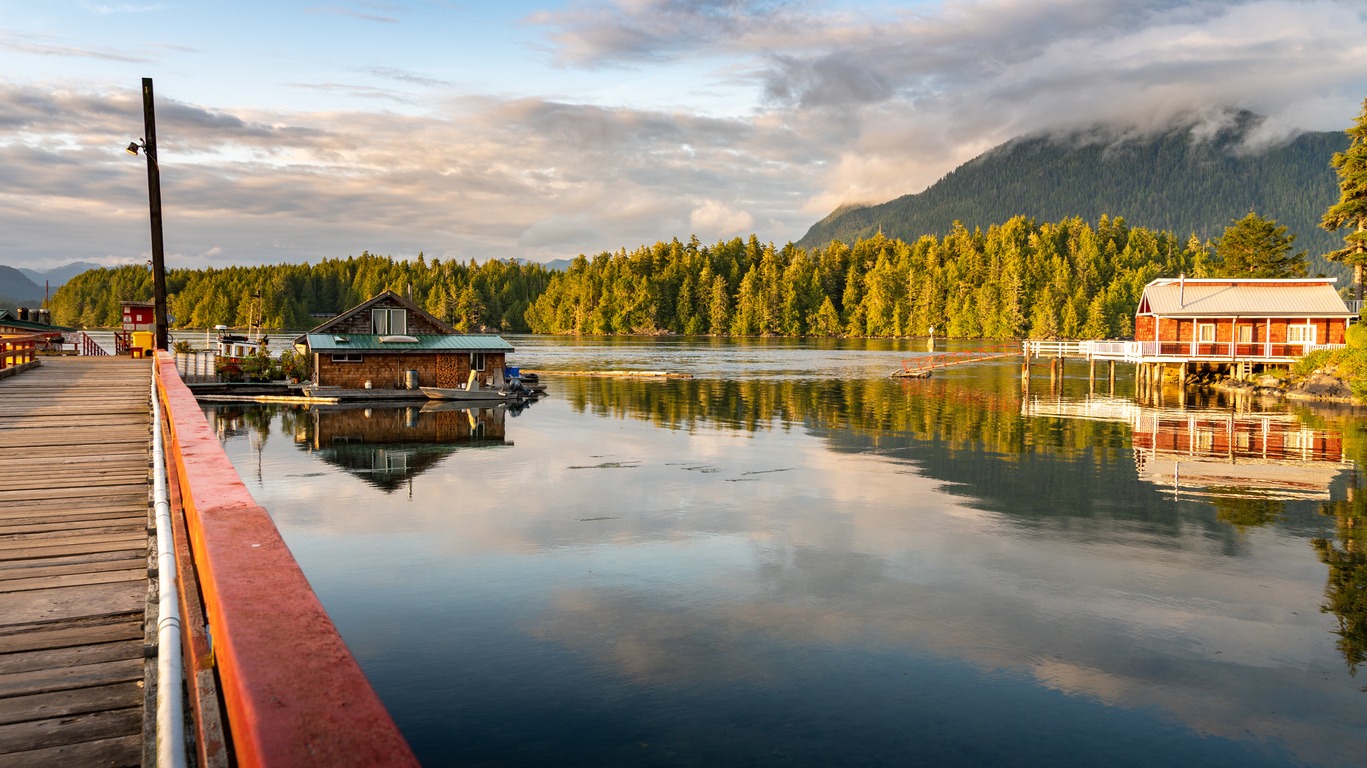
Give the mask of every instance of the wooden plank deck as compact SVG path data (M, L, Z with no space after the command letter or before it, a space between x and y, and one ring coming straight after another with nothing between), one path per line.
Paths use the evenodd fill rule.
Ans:
M42 358L40 367L0 381L0 766L138 766L143 759L145 614L148 595L148 488L151 361L109 357Z

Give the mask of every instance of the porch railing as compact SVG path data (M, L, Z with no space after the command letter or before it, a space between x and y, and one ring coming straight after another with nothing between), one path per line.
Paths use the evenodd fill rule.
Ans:
M1024 354L1034 357L1077 357L1136 362L1158 358L1219 361L1238 360L1282 360L1290 362L1315 351L1344 348L1344 344L1296 344L1265 342L1142 341L1099 341L1093 340L1073 341L1029 340L1024 343Z

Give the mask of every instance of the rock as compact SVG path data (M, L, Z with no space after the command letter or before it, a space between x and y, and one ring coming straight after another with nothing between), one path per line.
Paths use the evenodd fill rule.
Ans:
M1352 392L1344 381L1335 376L1317 371L1295 386L1293 392L1306 396L1321 398L1352 398Z

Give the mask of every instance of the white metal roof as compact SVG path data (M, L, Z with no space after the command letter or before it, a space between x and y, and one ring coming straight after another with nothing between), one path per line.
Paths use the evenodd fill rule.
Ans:
M1280 280L1268 279L1183 279L1163 278L1149 283L1145 288L1137 314L1170 317L1351 317L1357 314L1348 310L1334 287L1335 278L1295 279Z

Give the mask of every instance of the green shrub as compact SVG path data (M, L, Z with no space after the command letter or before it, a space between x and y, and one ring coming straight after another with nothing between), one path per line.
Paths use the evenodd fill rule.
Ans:
M287 350L280 355L278 362L282 376L287 379L292 378L302 382L311 379L313 374L313 356L305 353L298 353L292 350Z
M1295 362L1292 366L1291 372L1296 375L1303 376L1309 375L1329 364L1331 355L1331 351L1327 350L1317 350L1306 355Z
M1345 341L1349 348L1360 350L1367 349L1367 324L1360 322L1349 327L1345 335Z
M1345 380L1360 379L1367 379L1367 348L1348 348L1335 352L1330 362L1335 367L1337 375Z
M249 381L265 381L273 378L272 361L266 354L250 354L242 358L241 365L242 375Z

